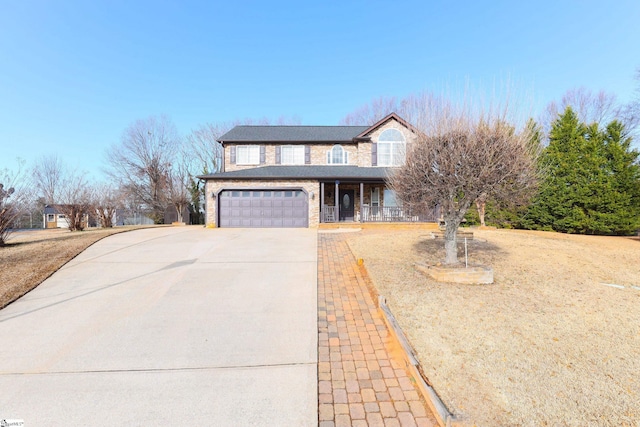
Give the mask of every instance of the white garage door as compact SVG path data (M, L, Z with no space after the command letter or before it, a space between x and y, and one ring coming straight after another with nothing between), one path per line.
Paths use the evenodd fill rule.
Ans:
M220 193L218 198L219 208L219 221L220 227L263 227L267 228L278 227L308 227L308 203L307 194L301 190L225 190Z

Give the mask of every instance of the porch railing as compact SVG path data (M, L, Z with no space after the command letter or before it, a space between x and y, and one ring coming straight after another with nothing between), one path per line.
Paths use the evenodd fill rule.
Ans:
M337 222L337 220L336 207L334 206L323 205L322 212L323 223L330 223Z
M439 217L439 211L437 208L429 210L421 210L402 207L380 207L362 206L361 211L361 222L437 222Z
M440 214L438 208L432 209L427 211L400 207L378 207L362 206L358 219L362 222L438 222ZM339 222L335 206L323 205L321 214L323 223L332 223Z

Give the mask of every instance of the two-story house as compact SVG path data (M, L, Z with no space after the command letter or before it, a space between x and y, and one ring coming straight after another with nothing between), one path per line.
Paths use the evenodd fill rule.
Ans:
M210 227L317 227L319 223L393 221L436 221L435 212L414 212L402 207L385 181L394 168L404 163L407 150L417 137L417 132L409 123L393 113L371 126L236 126L220 138L224 154L223 170L218 173L200 176L206 183L206 224Z

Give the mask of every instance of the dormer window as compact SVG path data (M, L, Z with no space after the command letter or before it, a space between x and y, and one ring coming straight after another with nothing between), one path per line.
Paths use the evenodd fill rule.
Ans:
M331 149L327 151L327 164L348 164L348 153L341 145L335 144Z
M400 166L405 163L406 155L406 142L403 134L399 131L395 129L387 129L380 134L377 145L377 158L378 166Z

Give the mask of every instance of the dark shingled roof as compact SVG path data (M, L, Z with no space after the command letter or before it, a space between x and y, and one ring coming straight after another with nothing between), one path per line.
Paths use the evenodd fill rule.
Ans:
M309 165L305 166L266 166L226 172L198 176L199 179L214 180L230 180L235 179L258 180L295 179L332 180L344 180L377 181L384 180L388 175L391 168L381 167L335 166L320 166Z
M314 142L349 142L370 127L366 126L255 126L243 125L235 127L219 138L220 143L235 142L288 142L293 143L297 142L301 143Z

